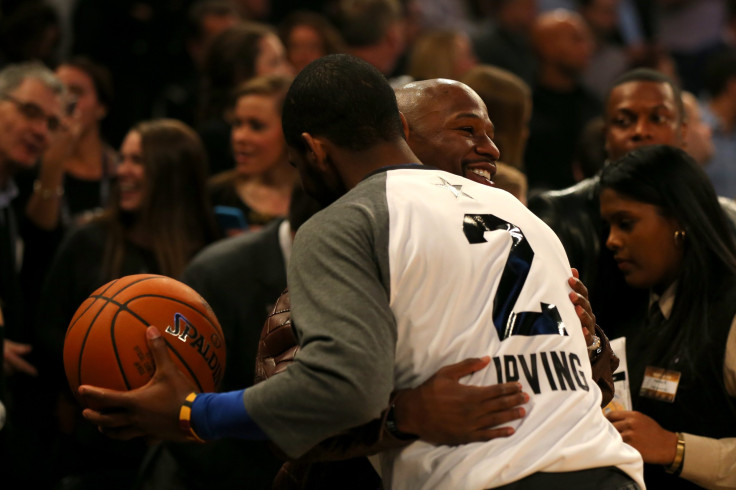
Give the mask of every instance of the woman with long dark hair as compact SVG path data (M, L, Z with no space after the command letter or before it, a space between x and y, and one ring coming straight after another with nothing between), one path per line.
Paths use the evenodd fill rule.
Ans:
M206 192L207 160L203 146L195 131L179 121L165 119L143 122L133 127L122 142L110 204L102 214L70 231L57 252L43 288L39 307L37 352L43 356L39 361L45 396L49 396L44 410L54 412L39 420L51 420L48 437L58 450L49 471L56 471L69 488L101 486L108 488L129 488L135 477L146 447L141 441L126 444L112 443L82 420L63 373L62 356L64 334L73 314L86 297L101 285L121 276L140 273L156 273L178 278L192 256L219 236Z
M705 173L685 151L669 146L659 145L635 150L604 168L601 177L600 203L602 216L611 227L606 246L612 250L619 269L630 286L650 290L650 313L647 323L627 341L627 355L634 412L610 412L609 417L625 440L640 451L646 464L645 481L650 488L734 488L736 483L736 358L736 243L714 190Z

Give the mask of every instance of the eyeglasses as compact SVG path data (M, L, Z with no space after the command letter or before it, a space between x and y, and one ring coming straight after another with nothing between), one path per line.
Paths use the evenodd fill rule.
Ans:
M41 120L45 120L48 130L52 132L59 130L61 126L61 122L58 117L51 115L47 115L45 111L38 105L32 102L22 101L8 94L1 94L0 98L7 100L13 103L21 114L28 119L36 121Z

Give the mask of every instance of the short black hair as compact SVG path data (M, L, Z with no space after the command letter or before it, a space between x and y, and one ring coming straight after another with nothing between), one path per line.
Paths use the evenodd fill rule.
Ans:
M723 93L726 88L728 81L736 76L736 50L729 49L725 51L715 54L708 60L706 67L704 81L704 87L707 94L711 97L715 97Z
M306 132L314 136L323 136L339 147L353 151L362 151L381 142L388 142L403 138L403 128L394 92L384 76L372 65L354 56L345 54L335 54L322 57L309 64L298 74L287 93L283 111L282 122L285 139L290 146L303 149L301 134Z
M681 121L686 120L684 106L682 100L682 93L679 84L669 76L659 71L649 68L636 68L626 72L614 80L608 92L606 103L607 106L610 95L615 88L623 84L631 82L652 82L666 84L670 86L673 92L676 107Z

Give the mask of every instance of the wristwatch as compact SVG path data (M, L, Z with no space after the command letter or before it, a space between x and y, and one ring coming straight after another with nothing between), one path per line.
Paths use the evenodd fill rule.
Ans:
M385 426L388 432L394 437L401 440L412 440L419 439L417 435L407 433L399 430L396 422L395 413L395 404L392 400L385 421Z

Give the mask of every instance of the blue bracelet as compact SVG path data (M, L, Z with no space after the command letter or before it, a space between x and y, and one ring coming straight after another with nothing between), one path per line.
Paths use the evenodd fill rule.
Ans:
M244 390L221 393L201 393L197 395L192 404L191 423L198 436L205 440L224 438L238 438L250 440L269 440L267 436L249 415L245 408L243 398Z

